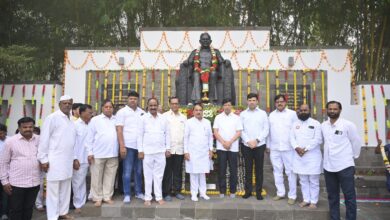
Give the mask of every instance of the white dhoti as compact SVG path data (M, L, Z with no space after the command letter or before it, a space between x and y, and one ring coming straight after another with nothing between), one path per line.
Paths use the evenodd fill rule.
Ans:
M73 205L77 208L81 208L86 202L86 178L89 166L88 163L81 163L80 166L79 170L73 170L72 182L73 196Z
M299 177L301 186L301 189L303 197L303 201L307 203L317 204L319 195L319 182L320 176L319 174L311 175L301 175L300 173Z
M270 157L273 168L273 172L274 176L275 184L277 191L277 195L281 197L284 197L286 193L285 190L283 172L283 168L288 178L289 187L288 198L292 199L296 199L296 195L297 175L293 172L292 167L292 162L294 151L295 150L283 151L271 150Z
M68 214L70 201L71 187L71 180L69 177L69 179L57 181L47 181L47 188L46 186L47 191L46 195L47 217L48 220L57 220L60 215L64 215Z
M198 191L201 196L207 195L206 194L206 189L207 191L206 184L206 178L205 173L190 173L190 184L191 196L193 197L197 197Z
M157 153L153 154L145 154L143 162L144 179L145 187L145 201L149 201L152 200L152 186L153 184L154 193L156 201L158 201L162 200L162 183L166 162L166 160L165 153Z

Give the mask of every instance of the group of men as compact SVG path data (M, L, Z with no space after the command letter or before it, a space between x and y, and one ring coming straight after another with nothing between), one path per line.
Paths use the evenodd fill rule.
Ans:
M154 193L155 200L160 204L171 201L173 196L180 200L184 199L182 193L182 169L184 160L186 171L190 176L191 199L198 202L198 195L205 200L211 199L206 195L206 175L212 168L213 142L215 136L217 149L219 191L221 199L228 193L226 179L229 166L229 186L230 198L235 198L237 187L238 153L240 148L245 160L245 190L244 199L251 197L254 190L257 200L262 200L264 152L269 153L273 169L276 191L273 200L280 200L286 197L283 174L285 172L289 182L288 204L294 204L297 197L297 177L299 177L303 199L299 206L303 207L316 208L319 194L319 178L323 169L328 195L331 219L339 219L339 193L341 185L345 198L347 219L356 219L356 195L354 185L354 159L360 155L361 142L355 125L339 116L343 106L339 102L331 101L326 104L329 119L321 124L310 116L310 106L302 103L297 112L288 109L286 99L283 95L277 95L274 100L276 109L268 115L258 107L258 96L251 92L247 97L248 108L238 116L232 110L232 101L228 99L223 100L223 112L217 115L213 124L203 117L203 104L194 104L193 109L194 118L189 119L181 113L178 98L172 96L169 101L170 110L161 115L158 111L159 101L155 98L150 98L147 102L147 112L138 107L139 94L132 90L128 95L128 103L114 115L114 106L111 100L106 100L102 103L101 114L93 117L92 107L88 105L79 106L77 120L73 121L71 112L73 102L72 98L66 95L60 98L59 109L46 118L40 136L33 134L34 120L28 117L18 120L19 134L9 137L0 151L0 176L4 191L9 195L9 216L13 219L31 219L32 210L41 182L41 171L46 172L46 207L48 219L72 219L68 214L71 191L73 189L73 203L78 213L89 197L98 206L115 203L112 199L119 159L122 160L123 169L122 174L124 203L130 203L132 194L137 198L144 200L144 205L151 205ZM91 174L91 188L88 196L86 184L88 168ZM252 189L253 162L255 169L255 190ZM320 145L324 142L324 156L322 157ZM134 176L134 193L132 193L131 180Z

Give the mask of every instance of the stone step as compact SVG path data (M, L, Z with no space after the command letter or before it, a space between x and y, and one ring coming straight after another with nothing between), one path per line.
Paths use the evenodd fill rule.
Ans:
M69 213L77 219L83 220L102 219L177 219L244 219L275 220L279 219L298 220L324 220L329 219L329 211L327 201L322 199L319 201L317 209L300 208L298 204L292 205L288 205L286 200L273 201L270 196L266 196L264 200L259 201L252 197L248 199L237 198L233 199L229 198L220 198L213 195L209 201L202 200L195 202L191 201L189 195L182 201L175 199L171 202L168 202L163 205L158 205L154 201L150 207L144 206L143 201L134 198L130 204L122 204L123 196L114 196L115 203L112 205L103 204L103 207L94 207L93 203L89 202L82 208L82 214ZM358 219L366 219L375 220L386 219L390 214L390 203L358 203ZM46 214L34 212L33 219L40 220L46 219ZM343 216L345 212L345 207L341 203L341 212Z

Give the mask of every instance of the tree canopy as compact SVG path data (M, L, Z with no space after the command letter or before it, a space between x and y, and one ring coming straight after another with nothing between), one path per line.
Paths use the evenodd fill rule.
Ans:
M282 46L351 46L357 81L390 81L390 23L389 18L390 0L342 0L338 1L322 0L187 0L70 0L62 1L54 0L0 0L0 80L57 80L61 78L64 55L64 48L69 47L139 47L139 27L189 27L200 26L204 27L255 26L271 26L271 45Z

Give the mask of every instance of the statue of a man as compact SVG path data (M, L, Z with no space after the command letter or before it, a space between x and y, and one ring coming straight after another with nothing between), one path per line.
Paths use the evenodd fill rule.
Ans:
M212 41L210 35L207 33L202 33L199 40L201 47L192 51L189 57L180 67L180 74L176 81L176 93L181 101L181 104L186 104L195 102L201 100L204 102L209 102L215 104L221 104L224 98L228 98L235 101L234 80L233 71L229 60L224 60L219 50L215 49L210 46Z

